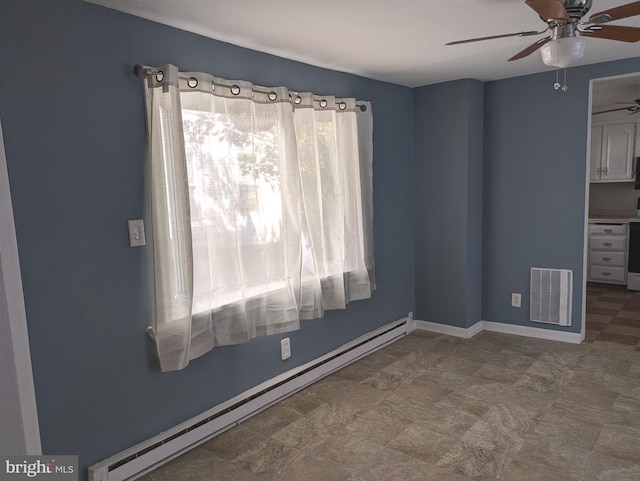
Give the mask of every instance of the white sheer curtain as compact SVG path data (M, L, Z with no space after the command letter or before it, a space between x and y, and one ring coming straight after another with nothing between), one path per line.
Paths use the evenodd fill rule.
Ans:
M284 87L264 88L241 81L229 81L201 73L179 72L174 65L143 69L149 141L148 172L148 236L152 250L153 290L153 328L162 371L180 369L215 346L245 342L254 337L299 329L299 320L321 317L326 309L345 308L348 301L369 298L375 288L372 222L372 107L366 102L291 92Z

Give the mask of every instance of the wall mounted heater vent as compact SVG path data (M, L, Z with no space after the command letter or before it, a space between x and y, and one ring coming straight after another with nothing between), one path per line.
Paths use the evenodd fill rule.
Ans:
M566 326L571 326L572 302L572 286L573 274L572 270L536 268L531 268L530 313L530 317L531 321Z

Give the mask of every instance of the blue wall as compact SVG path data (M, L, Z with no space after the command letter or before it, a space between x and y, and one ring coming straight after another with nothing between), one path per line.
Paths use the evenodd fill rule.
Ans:
M568 69L569 92L553 90L555 71L485 83L457 81L414 89L414 115L416 210L416 318L458 327L468 327L478 320L577 332L581 331L585 209L585 190L589 80L640 71L640 58ZM572 327L566 328L529 322L529 279L531 266L570 269L574 272ZM511 308L511 292L522 293L522 308ZM483 183L472 182L481 174ZM482 316L476 316L480 304Z
M482 271L482 184L483 140L483 83L471 80L463 80L414 89L415 188L416 192L416 315L418 319L467 328L481 320Z
M0 109L14 206L43 449L46 454L80 454L81 469L111 455L207 409L267 379L325 353L414 309L414 252L403 244L414 237L412 94L410 89L293 62L226 44L76 0L3 0L0 4ZM145 131L142 85L131 73L135 63L151 65L174 63L184 70L197 70L265 85L285 85L293 89L371 100L374 111L374 198L377 289L372 300L353 302L346 311L329 312L324 319L303 322L302 330L290 334L293 358L283 363L279 357L279 336L264 337L243 345L218 348L196 360L181 372L160 373L155 364L152 346L144 331L150 321L144 281L145 248L129 248L126 221L143 216Z
M417 317L467 328L478 319L540 327L528 321L528 309L510 308L510 292L523 292L523 306L527 306L530 266L574 269L573 332L580 330L588 86L590 79L640 70L640 58L570 69L568 94L553 91L554 72L487 83L464 81L411 89L317 68L225 44L76 0L5 0L0 3L0 107L17 230L43 447L47 454L79 454L84 468L253 386L417 308ZM145 138L142 87L131 71L135 63L154 65L174 63L184 70L198 70L259 83L372 100L374 111L374 213L378 289L371 300L352 303L346 311L328 313L324 319L304 322L301 330L291 334L293 357L285 363L279 360L279 336L260 338L243 345L218 348L196 360L184 372L160 373L155 366L152 347L143 330L150 323L145 289L144 250L128 248L126 219L142 218ZM415 262L411 242L416 236Z
M531 267L542 267L572 269L574 273L572 326L564 330L580 333L583 303L582 288L584 279L583 264L584 223L589 81L596 78L640 71L640 58L606 63L568 69L569 92L564 93L553 89L556 71L485 83L483 257L483 319L533 327L546 327L529 321L529 279ZM511 292L522 292L522 308L511 308Z

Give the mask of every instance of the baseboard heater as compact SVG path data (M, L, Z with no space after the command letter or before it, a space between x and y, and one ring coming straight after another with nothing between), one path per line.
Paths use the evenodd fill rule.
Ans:
M399 339L415 329L416 324L410 312L407 317L397 320L356 339L325 355L267 381L193 418L94 465L89 468L89 481L121 481L135 479L204 442L239 424L245 420L324 377L367 355Z

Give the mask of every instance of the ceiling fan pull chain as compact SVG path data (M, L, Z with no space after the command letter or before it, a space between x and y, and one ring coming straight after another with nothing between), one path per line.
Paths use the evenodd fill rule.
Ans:
M559 82L559 64L556 64L556 81L554 84L554 88L555 90L559 90L561 86ZM559 59L559 42L557 41L555 42L556 50L556 58Z
M569 88L567 84L567 70L566 68L562 69L564 70L564 78L563 85L560 84L559 79L559 68L556 68L556 81L554 84L554 89L556 90L560 90L560 89L564 92L568 92Z
M554 89L556 90L560 89L561 86L559 82L559 69L560 68L556 67L556 81L554 84Z

